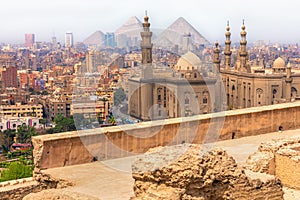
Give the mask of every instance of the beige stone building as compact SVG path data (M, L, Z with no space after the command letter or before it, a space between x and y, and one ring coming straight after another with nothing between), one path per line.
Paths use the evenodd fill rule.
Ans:
M253 107L293 101L297 98L298 92L300 89L300 74L295 72L288 63L280 57L275 60L271 69L265 69L264 66L250 66L249 61L248 53L246 49L247 44L245 26L243 22L241 34L240 48L237 54L237 61L233 64L231 61L231 49L230 45L231 43L230 36L231 36L229 24L227 26L225 35L226 37L224 55L225 55L224 68L220 68L220 62L219 55L220 51L217 43L214 52L214 62L217 68L219 68L226 93L226 98L228 109L233 109Z
M143 26L144 30L141 34L142 40L141 44L142 52L142 71L140 76L134 76L129 79L129 91L128 96L129 102L128 111L130 115L146 121L149 120L171 118L205 113L209 113L213 110L216 78L215 75L207 72L199 58L191 52L189 52L181 57L176 65L172 68L164 66L160 66L152 63L152 44L151 42L152 32L150 32L150 25L148 16L145 16Z
M14 105L1 105L0 108L0 117L25 117L32 116L41 119L43 114L42 105L40 104L32 105L34 104L29 104L23 105L19 103L18 103Z
M300 90L300 73L296 73L286 61L279 57L274 61L272 68L267 69L262 66L251 66L249 60L249 55L247 51L246 28L243 21L241 34L240 47L237 53L237 59L235 63L232 63L231 37L229 22L226 28L226 35L224 54L225 60L221 61L219 44L217 42L214 51L214 62L211 70L208 69L203 61L201 61L193 52L188 52L179 59L176 65L170 67L160 66L156 63L152 64L152 48L149 18L146 16L143 24L144 30L141 34L142 40L141 44L142 52L142 68L141 75L131 77L128 82L129 88L128 96L129 102L128 111L130 115L143 120L147 120L171 118L209 113L226 109L236 109L253 107L295 101ZM221 62L224 62L224 67L221 68Z

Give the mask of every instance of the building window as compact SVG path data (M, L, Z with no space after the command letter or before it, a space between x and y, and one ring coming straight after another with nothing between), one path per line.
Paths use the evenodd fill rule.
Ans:
M161 101L161 95L159 93L158 97L158 101Z
M187 96L185 99L185 104L189 104L189 98Z
M208 102L207 98L205 96L203 99L203 104L207 104Z

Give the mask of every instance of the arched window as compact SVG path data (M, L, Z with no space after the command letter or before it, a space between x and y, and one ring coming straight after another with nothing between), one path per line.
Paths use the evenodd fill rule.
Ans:
M204 91L203 94L202 102L203 104L207 104L208 102L208 95L209 95L208 91Z
M258 104L260 104L260 100L262 96L263 92L264 91L260 88L259 88L256 90L257 98L259 102Z
M232 91L236 90L235 89L235 86L233 84L232 86Z
M189 103L189 98L187 97L185 97L185 104L188 105Z
M292 98L296 98L297 96L297 89L294 87L292 87L291 90L291 96Z
M158 95L158 101L162 100L161 99L161 95L159 93Z
M275 89L273 89L272 94L273 94L273 98L276 98L277 90Z

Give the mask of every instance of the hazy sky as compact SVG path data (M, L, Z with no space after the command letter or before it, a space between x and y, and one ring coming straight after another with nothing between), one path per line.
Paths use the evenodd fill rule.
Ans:
M75 42L83 40L98 29L104 32L109 32L114 31L132 16L136 16L141 19L144 15L144 10L148 10L149 15L152 28L164 29L179 17L183 17L201 33L205 37L212 42L216 40L223 41L226 21L230 20L233 40L238 41L242 19L245 19L248 36L248 41L263 40L269 40L273 42L295 43L300 41L300 1L294 0L253 0L249 1L243 0L150 0L109 0L105 1L101 0L0 0L0 42L20 43L24 43L24 33L35 33L37 41L49 41L54 33L59 41L64 42L64 33L67 31L73 31Z

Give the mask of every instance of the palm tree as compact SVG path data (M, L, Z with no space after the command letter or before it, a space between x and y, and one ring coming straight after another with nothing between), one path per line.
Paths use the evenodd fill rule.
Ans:
M4 144L3 146L7 147L4 149L9 149L10 145L13 144L15 135L15 131L11 129L8 129L4 131L3 134L4 138L3 139Z
M104 118L106 121L106 102L109 100L105 97L104 97L100 100L103 102L104 106Z

